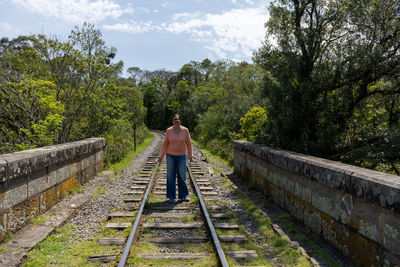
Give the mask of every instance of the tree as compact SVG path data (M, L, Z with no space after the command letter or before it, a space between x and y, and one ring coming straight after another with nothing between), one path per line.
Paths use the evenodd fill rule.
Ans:
M260 107L254 107L248 111L240 120L241 129L240 134L244 139L252 142L256 140L257 135L260 135L259 131L260 131L262 124L267 118L267 114L264 108Z
M215 67L215 65L212 61L207 58L200 63L200 71L204 78L204 79L206 82L210 80L209 79L210 74Z
M366 99L380 95L399 95L398 89L387 89L374 85L385 79L393 80L400 71L400 55L399 51L400 39L399 6L397 1L369 0L356 1L344 0L327 1L321 0L280 0L270 6L270 17L266 25L268 34L263 46L255 54L254 59L265 71L263 90L269 102L267 109L271 119L265 127L265 131L270 132L264 142L271 145L327 157L333 156L343 150L341 136L348 131L356 110L362 107ZM270 38L276 39L276 46L271 42ZM362 143L366 140L352 141Z
M140 68L136 67L129 67L127 71L130 75L130 77L133 81L135 85L137 85L142 81L144 73L143 72Z
M60 130L63 119L64 106L60 102L56 100L56 94L55 85L51 82L40 80L29 80L16 83L10 82L0 84L0 144L0 152L5 153L34 148L54 144L58 131Z
M186 64L180 68L178 75L179 80L186 81L190 85L196 86L197 87L202 80L202 75L198 69L200 64L197 62L193 61L189 64Z
M144 105L147 111L146 115L145 120L147 127L160 130L165 129L169 120L167 119L169 115L168 108L168 101L170 92L167 86L167 82L162 79L152 79L150 83L145 83L140 86L143 93L144 101Z
M101 32L92 25L85 22L81 28L75 27L72 31L68 42L61 42L43 35L23 36L13 39L4 38L0 40L0 153L6 153L20 150L96 136L103 136L106 140L106 147L105 160L107 165L120 159L132 148L136 146L136 139L143 140L149 132L143 126L144 109L142 92L131 80L118 77L122 69L122 61L113 64L111 60L115 57L116 49L106 47L101 37Z
M143 95L141 91L138 87L132 86L127 86L125 85L122 89L122 94L125 101L126 107L126 115L132 124L133 133L134 139L134 149L136 152L137 140L137 131L138 127L144 124L144 119L146 111L143 100Z
M63 83L57 84L61 90L59 96L66 104L66 118L63 124L63 128L60 134L59 142L65 142L72 139L76 139L75 134L71 129L78 129L74 125L84 114L85 107L88 103L89 99L100 92L109 79L116 79L121 72L123 65L122 61L112 64L109 62L116 55L116 49L106 47L101 37L101 32L92 25L85 22L81 28L75 26L69 37L71 45L79 49L77 54L74 53L73 62L63 67L68 69L61 74L73 78ZM54 60L50 59L49 63Z

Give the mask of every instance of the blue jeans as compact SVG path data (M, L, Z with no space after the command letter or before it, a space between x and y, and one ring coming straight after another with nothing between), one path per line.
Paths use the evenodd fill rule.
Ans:
M186 179L186 155L178 156L171 155L166 153L167 173L167 191L166 195L168 199L176 199L176 178L178 178L178 188L179 198L186 198L189 194Z

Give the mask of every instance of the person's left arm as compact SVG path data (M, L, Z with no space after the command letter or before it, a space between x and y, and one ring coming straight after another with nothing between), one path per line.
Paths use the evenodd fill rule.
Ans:
M189 131L187 128L186 135L186 139L185 141L188 152L188 155L190 162L194 162L194 161L192 153L192 145Z

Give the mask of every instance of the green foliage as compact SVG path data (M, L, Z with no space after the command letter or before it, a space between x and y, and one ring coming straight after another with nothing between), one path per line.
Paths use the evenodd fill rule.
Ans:
M77 185L77 186L73 188L70 192L71 195L74 195L78 193L78 194L82 194L84 190L83 189L82 185L80 184Z
M231 143L232 138L236 138L237 134L241 129L240 120L251 108L266 102L261 97L260 83L262 79L262 71L260 67L243 62L239 64L221 61L214 63L207 59L200 62L192 61L184 66L173 76L165 76L161 79L155 78L146 82L142 79L140 84L144 97L144 105L148 111L145 120L147 127L164 130L172 124L170 118L173 113L179 113L182 118L182 123L191 130L192 134L202 145L224 157L231 162L233 158L233 151ZM139 78L146 72L132 66L130 70L135 79Z
M154 136L150 134L151 135L146 136L146 138L140 144L135 152L133 149L130 150L126 156L120 161L116 162L112 164L107 167L108 170L112 170L116 172L120 172L122 170L129 164L132 162L133 158L147 147L148 147L154 138Z
M122 70L123 65L122 61L114 63L112 61L116 54L116 49L112 47L107 47L101 37L101 32L91 24L85 23L81 27L75 26L71 33L67 42L62 42L55 39L50 39L43 35L23 36L10 40L3 38L0 43L0 153L6 153L87 138L97 136L105 136L108 145L105 156L107 165L121 159L136 141L142 141L149 132L143 126L146 110L144 106L142 90L131 80L118 77Z
M184 81L178 81L175 88L171 93L169 97L170 97L170 101L173 102L167 107L174 112L181 112L184 106L187 102L190 96L191 92L188 85L188 82Z
M246 113L245 116L240 119L241 131L242 136L247 140L250 141L255 141L256 136L261 134L259 132L262 127L263 122L267 119L267 114L265 109L261 107L254 107Z
M106 166L110 165L109 164L117 162L123 159L130 150L133 149L133 137L131 125L128 120L114 120L112 126L110 130L104 134L106 145L104 159ZM143 128L139 128L138 131L139 143L143 141L148 134L147 129Z
M399 107L399 85L397 77L400 70L400 55L396 53L400 39L398 17L399 7L397 1L365 1L357 2L345 0L329 1L290 1L275 1L270 7L270 17L266 24L268 34L263 45L255 54L254 59L264 70L263 95L267 100L268 120L262 125L260 142L268 145L334 159L341 159L353 164L377 168L383 163L394 170L398 163L399 154L391 154L390 158L384 155L382 144L394 135L388 134L400 126ZM276 45L270 42L271 37L277 41ZM399 151L397 143L390 143Z
M35 224L44 224L46 222L46 218L41 214L39 214L39 215L32 219L32 223Z
M29 80L21 82L11 82L0 84L0 108L2 115L0 118L0 130L2 133L0 150L4 152L8 152L34 148L53 144L55 141L63 120L64 107L62 103L56 100L56 94L55 85L51 82L40 80Z
M145 121L147 126L152 129L164 129L167 124L167 121L169 121L170 114L168 111L168 100L170 92L167 86L167 81L157 78L151 80L151 82L143 84L140 86L142 90L144 98L144 105L147 110Z

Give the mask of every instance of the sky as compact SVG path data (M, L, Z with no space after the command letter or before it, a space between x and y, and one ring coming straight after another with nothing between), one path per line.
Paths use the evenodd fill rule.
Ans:
M208 58L213 61L228 59L237 62L245 61L251 62L252 53L260 47L265 37L265 30L264 25L268 18L268 10L269 0L119 0L0 0L0 37L14 38L20 35L43 34L49 37L55 37L61 41L67 41L68 36L75 25L81 27L85 21L95 25L102 33L102 37L107 46L116 48L118 52L115 60L123 60L125 70L130 67L138 67L143 70L152 70L161 69L176 71L191 60L198 61Z

